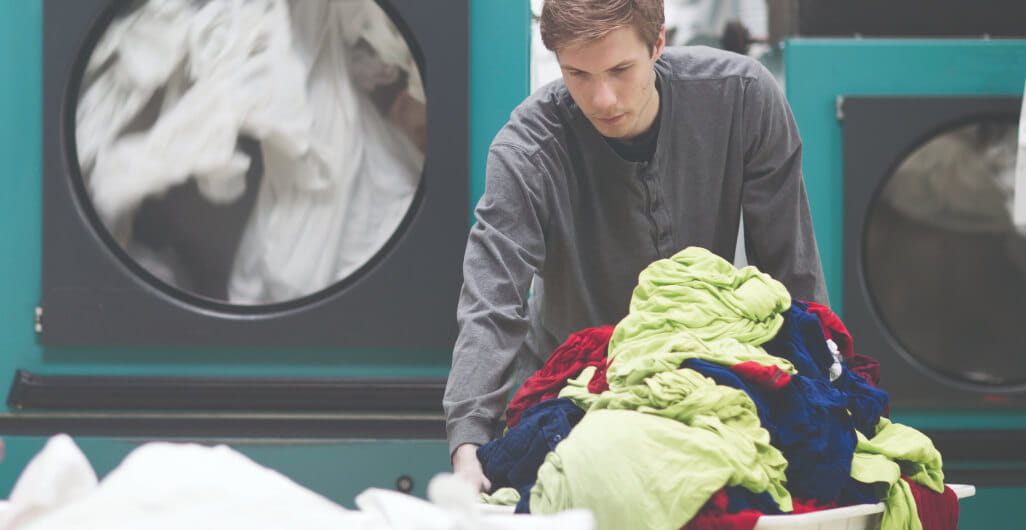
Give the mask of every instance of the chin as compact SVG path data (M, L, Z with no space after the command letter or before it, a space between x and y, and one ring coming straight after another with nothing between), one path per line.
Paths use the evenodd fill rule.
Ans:
M605 126L601 124L597 124L593 122L593 125L599 133L608 138L617 139L621 139L627 135L626 131L622 128L618 127L611 127Z

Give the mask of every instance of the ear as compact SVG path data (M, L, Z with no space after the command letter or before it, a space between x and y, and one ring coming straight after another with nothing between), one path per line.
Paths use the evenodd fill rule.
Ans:
M658 37L653 46L653 50L652 61L659 59L665 47L666 43L666 36L665 25L661 27Z

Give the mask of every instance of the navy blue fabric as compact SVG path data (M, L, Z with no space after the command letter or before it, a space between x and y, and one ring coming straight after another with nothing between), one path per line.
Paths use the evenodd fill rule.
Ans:
M508 430L505 435L480 447L476 453L493 488L513 487L519 491L521 498L516 507L516 513L529 513L529 493L537 479L537 472L547 454L563 440L584 415L584 411L565 398L558 398L543 401L527 409L516 426Z
M824 503L836 502L850 475L850 464L856 441L850 420L844 407L846 402L845 396L830 386L828 380L824 375L825 382L798 374L792 376L791 383L777 390L767 390L748 384L726 367L697 359L688 359L680 366L693 369L723 385L743 390L751 397L757 408L762 425L771 434L771 443L780 450L788 462L788 489L794 496L805 499L815 499ZM812 367L811 359L805 358L805 364Z
M749 384L725 367L699 360L686 360L681 366L694 369L721 384L744 390L757 406L762 424L770 432L773 445L779 449L788 461L788 488L794 496L823 503L841 503L843 497L851 501L865 502L862 490L849 486L851 461L856 443L854 427L871 437L888 400L887 394L867 384L863 379L847 370L833 384L827 375L834 359L829 349L818 316L808 312L806 304L796 301L783 314L784 322L776 337L763 345L767 352L791 361L798 371L789 384L777 390L768 390Z
M806 411L799 416L804 437L788 447L785 456L789 455L787 475L790 491L797 497L827 503L837 502L845 485L850 479L850 466L857 441L850 416L845 408L846 396L822 381L798 375L793 377L792 384L799 390L795 393L806 403Z
M796 386L812 408L808 417L810 432L807 449L812 453L794 459L785 452L789 462L788 475L791 492L799 497L825 502L843 502L841 497L864 499L864 491L850 485L850 463L856 441L854 427L870 438L889 399L887 393L873 387L845 367L840 377L833 383L829 381L828 372L834 360L827 344L818 316L807 311L808 305L796 300L788 310L783 313L784 323L775 338L763 345L768 353L788 359L800 372L792 381L792 386Z
M870 439L875 435L876 427L889 404L889 393L870 384L861 376L849 370L845 363L842 375L832 384L840 391L848 396L847 408L851 412L854 425L865 436Z
M833 357L827 345L819 317L808 311L808 304L795 300L784 316L791 324L791 344L799 353L793 357L787 357L795 363L800 374L811 377L828 381L829 368L833 362ZM870 438L875 435L875 428L882 414L889 402L889 396L886 392L867 383L863 378L852 372L845 366L840 377L831 384L848 397L846 406L851 414L855 427L866 436ZM771 345L783 336L783 329L775 339L764 345L769 353L780 355L771 350ZM816 370L805 359L806 355L810 358Z
M876 503L881 501L885 496L887 491L886 484L880 483L866 484L850 479L843 489L838 501L838 505L845 506L868 503Z
M796 388L801 400L805 402L805 411L798 413L799 430L806 435L792 447L785 451L786 445L781 448L789 462L787 474L791 492L797 497L827 503L837 502L850 478L850 466L856 443L853 421L847 410L848 396L831 384L828 375L833 359L817 316L806 311L808 306L795 300L791 307L783 313L784 322L776 337L763 345L767 352L791 361L800 374L793 376L791 386Z
M682 362L681 368L690 368L713 380L718 384L742 390L749 396L756 405L758 414L763 426L773 435L777 427L772 418L772 412L766 399L766 391L750 385L727 367L704 360L692 358Z
M767 515L773 515L782 513L777 503L768 492L754 493L741 486L729 486L724 488L728 501L726 512L730 514L737 513L743 510L756 510Z

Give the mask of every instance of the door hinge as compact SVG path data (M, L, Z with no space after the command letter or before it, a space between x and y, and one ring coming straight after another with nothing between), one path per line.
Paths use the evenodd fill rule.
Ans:
M43 309L40 305L35 308L35 313L34 328L36 333L38 334L42 333L43 327L42 328Z

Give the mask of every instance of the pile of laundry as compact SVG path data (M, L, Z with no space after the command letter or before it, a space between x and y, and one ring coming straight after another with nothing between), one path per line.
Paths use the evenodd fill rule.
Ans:
M703 248L690 247L667 259L656 261L641 273L626 317L615 326L583 330L571 336L516 393L507 410L507 433L477 450L486 475L497 490L487 501L517 503L516 512L545 514L573 508L590 508L600 528L695 529L753 528L762 514L800 513L855 504L885 502L881 529L957 528L958 498L943 482L942 457L925 434L887 419L888 394L879 388L879 363L855 353L852 338L840 319L824 305L792 299L783 285L753 267L737 268Z

